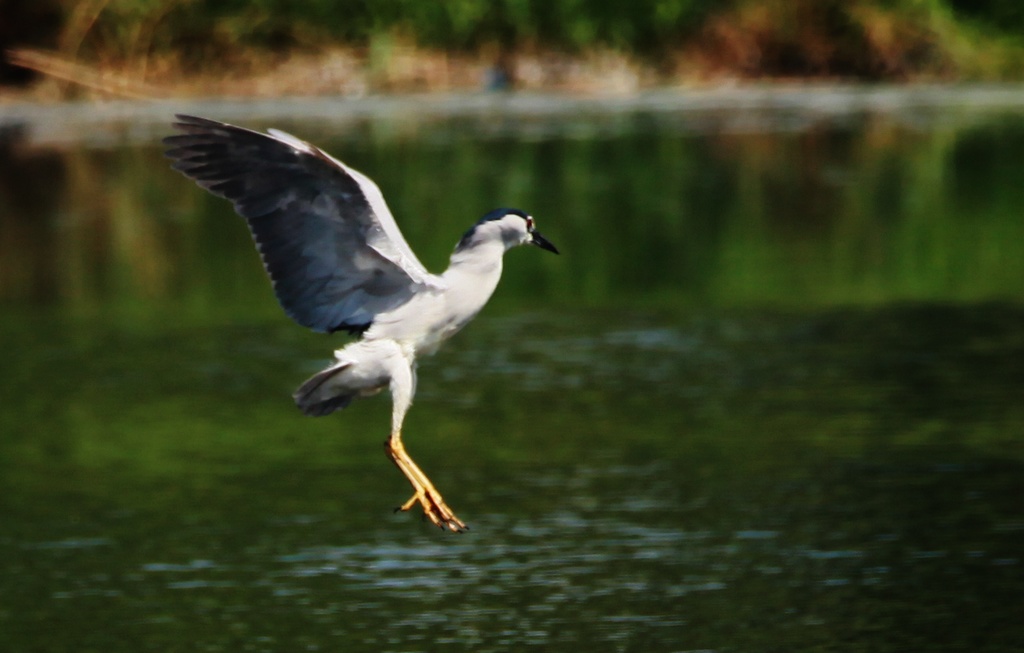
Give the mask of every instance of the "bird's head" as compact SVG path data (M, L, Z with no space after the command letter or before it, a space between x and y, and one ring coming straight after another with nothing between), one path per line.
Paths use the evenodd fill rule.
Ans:
M472 228L465 233L456 248L457 251L487 242L500 241L504 244L506 250L519 245L531 244L551 252L558 254L557 248L537 231L532 217L519 209L501 208L491 211L483 216Z

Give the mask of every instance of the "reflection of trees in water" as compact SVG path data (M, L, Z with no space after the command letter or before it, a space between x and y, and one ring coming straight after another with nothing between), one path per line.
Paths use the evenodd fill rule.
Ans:
M729 222L721 256L726 262L716 294L743 303L750 300L821 303L874 302L896 299L972 299L1019 295L1019 280L1024 271L1017 244L1024 238L1024 224L1017 218L1021 205L1016 189L1024 186L1024 176L1010 158L1024 140L1020 119L993 119L960 126L942 125L926 130L915 127L910 115L865 115L856 121L838 125L825 123L793 133L724 134L714 138L716 158L723 160L735 185L735 194L722 199L721 215Z
M178 241L169 233L168 206L172 194L160 188L159 161L152 152L80 150L65 151L26 146L21 130L14 128L3 133L0 144L0 297L45 301L59 300L84 303L121 296L127 299L162 295L172 285L169 247Z
M922 130L889 115L785 128L742 129L739 110L730 121L709 129L675 128L669 117L635 115L586 119L532 139L526 129L493 135L466 129L465 122L402 124L357 136L316 137L316 124L290 127L377 180L407 237L430 268L442 268L456 238L480 213L499 205L519 206L533 213L543 227L568 245L568 256L556 262L517 260L496 302L539 293L573 302L607 306L627 300L675 306L690 303L821 305L870 302L1018 297L1024 269L1023 243L1024 170L1014 164L1024 138L1022 123L1007 119ZM275 308L245 229L227 204L186 187L155 148L31 150L13 128L0 143L0 297L87 303L176 297L192 306L259 305L272 315Z
M24 145L24 127L17 125L0 128L0 296L42 299L53 297L58 285L54 264L57 245L53 228L65 188L66 172L64 157L57 151L31 148Z

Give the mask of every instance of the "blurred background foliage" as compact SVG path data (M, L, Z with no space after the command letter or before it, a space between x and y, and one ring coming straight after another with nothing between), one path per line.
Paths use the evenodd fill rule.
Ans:
M452 52L506 51L577 52L608 49L640 57L673 73L681 57L709 74L725 72L749 76L838 76L869 79L903 78L920 74L950 78L1019 78L1024 62L1024 6L1017 0L636 0L451 0L443 3L414 0L217 0L0 0L0 47L52 47L69 56L99 63L131 62L152 57L171 58L184 69L243 63L255 52L286 53L315 51L334 46L370 48L381 39Z

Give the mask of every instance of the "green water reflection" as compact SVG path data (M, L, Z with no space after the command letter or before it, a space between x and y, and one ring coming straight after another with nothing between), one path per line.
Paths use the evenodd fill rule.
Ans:
M1024 276L1023 116L924 129L871 118L796 131L706 132L681 128L666 117L635 115L524 137L452 124L400 126L373 123L333 136L324 125L287 125L375 177L427 267L439 270L466 224L495 204L527 207L565 254L559 258L514 251L493 305L443 352L421 365L419 395L405 427L409 447L473 530L465 536L448 536L390 508L407 498L407 485L382 455L390 405L369 400L326 420L301 418L288 394L342 339L307 334L280 315L244 230L226 207L168 171L155 147L47 152L6 144L0 161L0 337L5 344L0 394L0 647L15 651L263 650L430 651L434 650L763 651L851 650L1011 651L1023 640L1024 552Z
M527 290L559 301L606 307L628 295L631 303L743 306L766 303L802 306L877 303L901 300L971 301L1021 298L1024 177L1017 155L1024 145L1024 118L1012 114L962 126L940 125L925 131L880 118L839 125L824 124L796 132L697 133L641 116L529 139L499 133L489 136L448 123L392 128L371 122L338 135L314 124L287 125L373 175L384 190L405 232L429 267L443 269L455 238L479 215L498 204L528 207L545 228L572 244L577 255L547 262L522 256L497 301L513 302ZM43 151L21 149L16 142L6 144L3 158L0 293L5 298L58 300L70 305L130 311L146 298L175 303L175 312L235 311L274 318L276 307L261 301L264 279L253 271L249 240L220 200L193 192L167 169L158 149Z

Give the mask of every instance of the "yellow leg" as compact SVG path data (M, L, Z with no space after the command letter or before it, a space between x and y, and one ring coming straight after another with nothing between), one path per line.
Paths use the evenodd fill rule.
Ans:
M395 511L407 511L418 503L422 506L425 516L438 527L455 532L463 532L469 529L467 525L455 516L424 472L419 468L405 450L400 438L400 432L396 432L385 442L385 449L388 456L408 480L414 489L414 495Z

